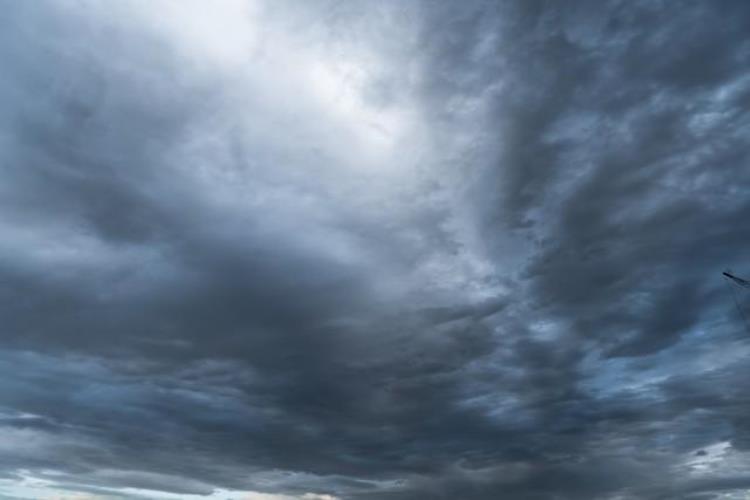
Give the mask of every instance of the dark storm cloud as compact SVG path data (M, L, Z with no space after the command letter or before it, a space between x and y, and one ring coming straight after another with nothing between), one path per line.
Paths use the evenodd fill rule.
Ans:
M748 347L731 296L719 278L725 266L743 272L750 216L747 123L750 12L743 2L674 5L658 2L526 2L274 3L260 7L253 40L233 24L245 11L221 3L222 24L211 24L199 6L124 2L109 11L93 3L19 4L5 10L0 51L7 69L0 85L2 116L0 299L3 322L0 394L0 471L10 494L20 497L26 476L50 482L48 487L118 499L160 492L206 496L219 489L301 496L312 492L350 499L484 498L552 499L719 498L749 489L750 406L744 393Z

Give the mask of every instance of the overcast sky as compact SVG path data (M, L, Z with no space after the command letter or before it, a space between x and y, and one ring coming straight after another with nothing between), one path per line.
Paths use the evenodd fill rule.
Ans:
M746 498L750 489L750 335L740 315L750 296L721 278L724 269L750 277L750 1L699 2L636 1L198 0L0 0L0 499L413 500L709 500Z

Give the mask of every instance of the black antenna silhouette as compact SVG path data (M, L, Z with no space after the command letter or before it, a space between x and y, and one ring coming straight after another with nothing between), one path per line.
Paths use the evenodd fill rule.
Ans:
M724 271L722 274L737 284L741 286L746 288L750 288L750 281L740 278L734 275L727 271Z
M734 301L735 305L748 333L750 333L750 321L741 306L736 293L735 288L731 286L733 284L750 289L750 281L738 277L734 275L729 271L725 271L721 274L730 281L728 282Z

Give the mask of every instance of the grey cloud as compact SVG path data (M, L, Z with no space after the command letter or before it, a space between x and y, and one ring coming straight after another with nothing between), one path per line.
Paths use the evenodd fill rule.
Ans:
M124 487L201 496L222 489L295 495L328 494L342 499L491 498L529 499L716 498L747 489L748 403L743 393L748 345L731 295L719 275L727 266L744 276L748 185L746 35L750 13L741 1L676 6L660 2L399 2L262 2L251 24L230 1L215 8L226 37L201 7L125 2L110 9L64 1L6 6L0 38L7 77L1 82L0 245L0 423L8 444L0 444L0 474L21 484L20 473L54 482L50 488L127 498Z

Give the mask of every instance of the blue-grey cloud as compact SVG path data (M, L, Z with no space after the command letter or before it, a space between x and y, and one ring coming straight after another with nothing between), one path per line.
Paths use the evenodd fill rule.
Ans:
M744 391L750 347L740 314L746 295L735 298L720 274L726 267L748 276L748 124L750 11L743 2L673 5L661 2L365 2L127 1L114 4L60 0L6 5L1 27L0 134L0 373L0 483L10 499L66 491L104 498L188 498L264 494L285 498L395 499L594 499L737 498L750 487L750 406Z

